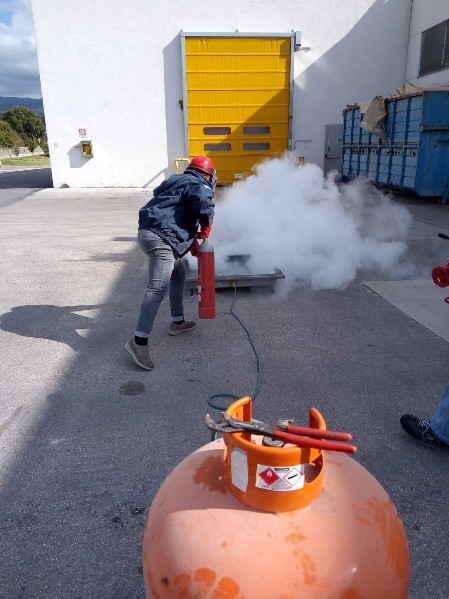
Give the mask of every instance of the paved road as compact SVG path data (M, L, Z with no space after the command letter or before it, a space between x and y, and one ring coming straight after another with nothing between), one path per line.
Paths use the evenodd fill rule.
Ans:
M0 167L0 208L8 206L22 200L35 191L42 189L53 187L51 172L51 168L30 168L8 167Z
M201 322L195 332L177 337L167 336L168 304L163 305L154 330L153 350L156 367L150 374L135 367L122 347L132 332L145 278L146 262L134 243L137 210L149 194L146 190L102 190L46 189L28 195L28 188L0 190L0 356L0 508L2 516L0 575L0 599L144 599L140 549L147 510L160 484L179 461L210 439L203 424L207 397L216 392L252 393L256 380L254 358L244 333L229 313L232 296L227 290L217 294L217 320ZM409 539L412 571L410 599L447 599L449 455L430 452L409 440L399 428L399 416L406 411L424 416L430 415L448 379L448 345L443 335L421 324L428 311L426 301L419 301L412 316L396 305L411 292L409 282L396 281L395 296L384 300L385 286L375 293L362 275L344 291L316 291L298 286L283 303L266 295L239 291L235 310L252 333L263 363L263 382L255 407L256 416L272 421L281 415L306 421L309 406L319 407L332 428L352 431L359 450L355 458L383 484L400 511ZM436 232L449 229L449 208L403 198L414 217L409 242L411 260L426 274L449 253ZM442 319L447 318L447 304L436 302ZM196 300L187 300L189 317L196 313ZM40 187L30 175L25 175L32 190Z

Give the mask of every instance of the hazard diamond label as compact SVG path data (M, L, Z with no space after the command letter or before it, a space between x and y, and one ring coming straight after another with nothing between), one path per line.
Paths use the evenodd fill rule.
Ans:
M275 466L261 465L257 465L256 487L272 491L294 491L300 489L304 486L304 464L300 464L295 466Z
M294 468L292 468L284 478L289 485L294 486L295 486L297 482L303 475L298 469Z
M259 476L267 486L270 486L280 479L280 477L275 473L273 469L268 467L264 470L263 471L258 473Z

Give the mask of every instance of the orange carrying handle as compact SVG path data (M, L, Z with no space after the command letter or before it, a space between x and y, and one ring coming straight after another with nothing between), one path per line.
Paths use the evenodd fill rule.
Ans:
M321 450L316 448L307 448L295 446L269 447L261 444L261 437L247 432L237 432L235 433L224 433L224 441L226 446L224 458L225 468L225 482L230 492L243 504L259 510L273 512L286 512L301 509L311 504L321 491L323 485L324 463ZM252 417L252 401L250 397L243 397L235 402L226 410L226 414L244 421L250 421ZM322 415L315 407L309 410L309 427L319 430L326 430L326 423Z

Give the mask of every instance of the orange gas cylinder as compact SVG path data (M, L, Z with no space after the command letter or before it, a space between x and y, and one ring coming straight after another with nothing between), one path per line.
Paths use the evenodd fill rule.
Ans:
M260 443L260 437L246 433L224 433L224 438L209 443L188 457L172 471L159 490L150 509L143 541L143 567L147 599L406 599L408 591L409 559L406 535L395 506L381 485L356 461L340 453L287 445L283 447L266 447ZM231 405L226 414L246 421L251 421L251 399L243 398ZM311 409L309 427L326 430L325 421L317 409Z

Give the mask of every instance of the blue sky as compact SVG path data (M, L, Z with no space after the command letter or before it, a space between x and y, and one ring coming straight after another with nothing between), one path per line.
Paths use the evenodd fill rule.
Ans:
M41 91L37 60L33 21L30 0L0 0L0 96L9 96L41 98Z

